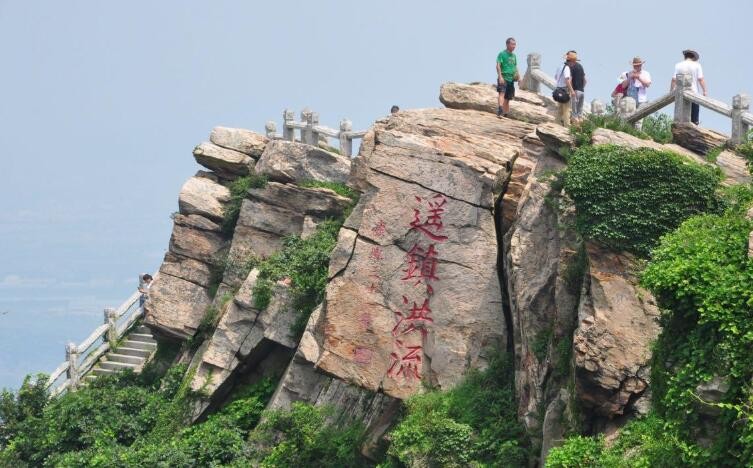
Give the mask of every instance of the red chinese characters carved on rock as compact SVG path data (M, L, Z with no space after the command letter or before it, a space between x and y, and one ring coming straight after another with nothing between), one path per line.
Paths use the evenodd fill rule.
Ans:
M422 346L403 346L402 341L396 340L397 351L391 353L391 364L387 372L388 376L395 378L401 376L409 380L421 378L419 369L419 365L422 359L420 353Z
M411 228L419 231L433 241L440 242L447 240L447 236L440 234L444 227L442 217L445 211L444 207L447 201L443 194L437 194L426 200L428 207L428 215L422 216L420 208L414 208L414 218L410 224ZM417 202L422 203L425 199L415 196Z

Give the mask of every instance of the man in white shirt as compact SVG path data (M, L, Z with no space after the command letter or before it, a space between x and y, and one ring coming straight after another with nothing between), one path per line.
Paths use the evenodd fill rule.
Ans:
M627 90L626 96L635 99L637 109L648 102L647 89L652 83L650 73L642 68L645 62L640 57L636 56L632 61L633 70L626 72L622 75L622 82L623 88ZM641 121L637 121L635 125L637 129L641 128Z
M567 61L565 61L563 66L557 69L556 73L555 73L556 87L566 89L569 95L571 100L576 98L576 94L572 84L572 76L570 67L568 65ZM566 102L558 102L559 109L558 116L558 120L564 127L570 127L571 105L570 101ZM565 57L567 60L567 55Z
M699 55L696 51L687 49L683 51L684 60L676 64L671 84L671 90L674 90L676 86L676 78L678 74L686 74L691 75L691 91L699 95L698 87L701 87L703 96L707 96L707 89L701 65L698 63ZM699 123L699 113L700 107L697 103L692 103L691 108L691 122L698 126Z

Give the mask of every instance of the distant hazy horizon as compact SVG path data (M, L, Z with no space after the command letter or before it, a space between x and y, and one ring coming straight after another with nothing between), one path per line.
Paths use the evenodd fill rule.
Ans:
M0 0L0 56L3 62L0 120L2 182L0 197L0 387L18 388L25 374L50 371L63 360L66 341L81 342L102 320L102 308L118 306L135 289L138 273L157 269L166 250L180 185L199 168L190 152L217 125L248 128L262 133L267 119L280 123L283 108L317 110L323 124L336 127L341 117L351 118L355 129L365 129L397 103L403 109L441 106L437 99L441 82L494 81L494 61L507 36L516 36L521 73L528 53L541 52L544 70L552 75L566 49L577 49L588 77L587 98L607 100L619 73L626 70L633 55L643 56L654 80L649 96L657 97L668 89L673 67L686 47L699 50L712 97L728 102L739 91L753 92L751 42L744 40L753 4L684 2L682 11L674 4L634 0L628 10L622 1L596 1L538 2L535 7L523 3L424 1L379 3L194 1L124 2ZM729 132L729 121L702 110L703 125Z

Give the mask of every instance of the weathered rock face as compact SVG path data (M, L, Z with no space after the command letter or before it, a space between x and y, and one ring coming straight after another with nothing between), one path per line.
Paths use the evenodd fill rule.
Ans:
M218 175L222 177L232 179L238 176L243 176L249 174L249 166L253 160L247 155L243 153L221 147L212 143L204 142L199 145L195 148L193 153L197 162L203 166L213 171Z
M228 380L239 365L247 361L260 361L269 351L273 344L280 345L291 350L295 348L297 344L290 328L295 320L295 313L291 306L291 299L288 286L282 282L275 283L273 290L274 294L268 307L262 311L255 309L252 290L258 279L258 270L252 270L233 299L225 304L220 321L202 353L190 387L196 391L200 390L219 397L216 393ZM204 410L210 405L206 401Z
M703 128L691 123L673 123L672 127L673 141L679 145L692 151L698 154L704 154L713 149L725 145L729 137L721 133L708 129Z
M727 185L742 184L747 184L751 183L751 175L748 170L746 160L735 153L731 151L722 151L718 156L715 163L722 171L725 177L723 184Z
M230 193L227 188L205 177L192 177L182 186L179 196L179 212L186 215L196 215L215 220L222 220L224 206L230 199Z
M231 262L242 262L251 257L266 258L281 248L284 237L301 235L307 225L315 226L327 218L339 216L350 203L350 199L339 195L329 189L317 188L304 188L289 184L271 182L264 188L249 190L249 198L243 201L228 257ZM228 276L222 280L231 285L239 284L245 279Z
M551 150L561 155L562 155L563 149L572 150L575 144L575 140L567 128L557 124L541 124L536 129L536 134L543 143Z
M635 403L647 388L649 381L648 365L650 357L650 345L658 336L660 329L658 322L659 312L650 293L637 286L637 280L634 275L634 260L627 254L617 254L589 243L587 249L589 267L586 277L587 285L578 310L578 327L573 335L577 394L583 406L604 417L611 418L634 410Z
M260 157L269 141L267 137L251 131L243 129L220 127L215 127L210 134L210 142L221 147L243 153L255 159Z
M440 89L440 100L447 108L465 110L476 110L496 114L498 105L498 94L494 85L478 83L473 84L451 83L444 83ZM510 104L510 118L517 120L533 123L553 122L555 118L547 99L537 94L517 89L515 98Z
M493 215L495 173L509 166L521 150L521 138L531 131L519 125L506 125L491 115L472 111L426 110L404 112L376 124L373 145L361 151L363 184L368 187L353 215L361 219L355 232L341 236L339 259L349 258L344 268L332 279L327 289L323 321L324 336L316 366L346 381L403 399L420 390L422 379L443 389L454 385L469 367L484 367L487 355L504 344L506 333L496 266L497 246ZM335 271L344 262L337 259Z
M300 182L308 180L326 181L343 183L347 182L350 171L350 159L344 156L324 150L315 146L280 140L274 140L267 145L255 167L257 173L268 175L271 180L282 182Z

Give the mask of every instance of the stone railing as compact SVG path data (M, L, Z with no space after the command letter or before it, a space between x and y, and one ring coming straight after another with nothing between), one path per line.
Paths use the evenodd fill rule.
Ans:
M283 120L282 135L278 134L276 125L274 121L268 121L265 126L266 136L272 139L283 139L289 141L296 141L295 134L297 128L300 132L299 142L312 145L318 145L321 137L334 138L339 141L341 155L352 157L353 149L353 140L363 138L367 131L353 131L350 119L342 119L338 130L319 125L319 114L305 108L300 114L301 120L296 122L294 111L286 109L283 113Z
M80 344L68 343L65 347L65 360L48 376L47 387L52 397L67 391L75 391L80 385L83 379L103 355L115 347L128 331L143 315L143 308L138 306L141 293L137 290L122 304L117 309L109 308L104 308L104 323L98 327L85 339Z
M616 111L620 117L630 123L634 123L674 102L674 123L685 123L690 122L691 110L691 104L694 103L718 113L731 119L730 144L736 145L744 141L753 124L753 114L749 113L750 99L747 94L739 94L733 97L731 105L708 97L697 94L691 91L692 83L691 75L681 74L676 76L676 87L666 94L637 108L635 100L631 97L624 97L617 102ZM521 83L521 88L536 92L540 92L541 83L552 90L556 85L555 80L541 70L541 55L534 53L527 56L527 69ZM605 104L596 99L591 102L591 112L599 114L606 112Z

